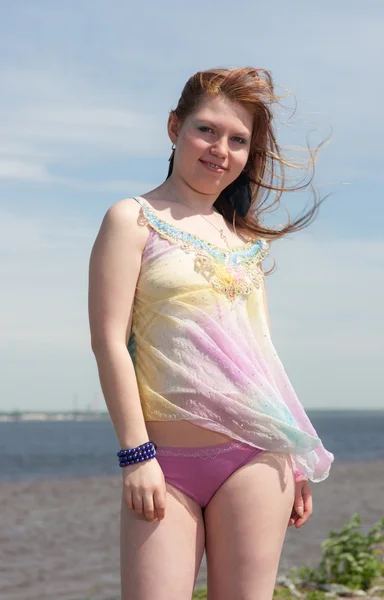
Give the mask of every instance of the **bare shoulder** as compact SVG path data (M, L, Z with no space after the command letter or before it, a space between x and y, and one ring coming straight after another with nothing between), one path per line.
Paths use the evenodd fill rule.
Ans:
M132 197L128 197L114 203L109 207L104 216L100 231L105 235L117 236L121 241L125 241L131 245L143 250L148 239L149 231L147 227L143 226L139 219L141 205Z
M140 225L138 217L140 210L140 204L132 198L127 198L111 205L105 214L91 252L89 267L89 308L92 342L93 348L105 347L105 343L111 339L123 340L127 344L131 329L134 301L137 282L140 274L143 250L149 235L148 228Z

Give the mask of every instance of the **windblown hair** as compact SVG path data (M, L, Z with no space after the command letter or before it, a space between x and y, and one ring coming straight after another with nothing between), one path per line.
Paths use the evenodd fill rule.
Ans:
M220 95L247 108L252 113L254 118L249 157L244 170L250 178L251 182L252 203L247 214L244 218L237 214L230 203L220 194L214 204L215 208L229 221L235 226L251 235L256 234L270 240L278 239L290 233L304 228L314 220L320 205L325 198L319 199L317 191L312 184L317 154L324 141L314 149L308 146L309 159L299 164L286 160L276 139L273 118L273 107L280 104L280 97L275 93L273 81L269 71L258 68L247 67L230 69L218 68L196 72L186 83L175 110L170 112L176 114L181 124L196 110L200 102L206 98ZM292 221L288 212L288 222L278 229L267 227L261 219L262 213L277 210L283 193L302 190L307 187L311 188L313 200L313 205ZM286 186L285 167L304 170L304 176L297 185ZM170 159L169 177L173 168L173 154ZM268 202L271 191L275 196L272 202Z

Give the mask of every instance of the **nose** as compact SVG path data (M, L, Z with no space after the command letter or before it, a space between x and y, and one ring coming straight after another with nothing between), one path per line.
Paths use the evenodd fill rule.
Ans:
M211 147L210 151L213 155L224 158L227 156L228 150L228 145L226 139L222 137L216 140L216 141Z

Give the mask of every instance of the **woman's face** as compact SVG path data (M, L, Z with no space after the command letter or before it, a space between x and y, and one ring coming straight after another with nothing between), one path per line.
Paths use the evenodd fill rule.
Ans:
M169 122L169 133L171 140L176 146L173 173L185 180L188 185L200 193L217 195L239 176L246 164L249 155L253 124L253 116L246 108L222 96L204 99L197 108L185 121L179 128L176 116L172 113Z

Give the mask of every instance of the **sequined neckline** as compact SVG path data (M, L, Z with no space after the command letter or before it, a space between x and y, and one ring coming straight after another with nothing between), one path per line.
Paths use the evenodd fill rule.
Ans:
M140 195L135 197L141 200L140 204L150 216L166 226L177 232L182 236L193 238L201 244L206 246L211 249L222 254L225 257L237 252L246 252L250 248L257 243L262 243L261 238L254 238L245 243L232 247L229 249L218 246L190 232L183 230L176 226L158 217L156 213L152 210L145 200Z
M222 248L204 240L198 236L182 230L159 218L155 214L141 197L133 197L141 205L140 218L162 237L177 245L185 252L195 254L195 270L201 273L211 284L215 291L226 295L233 302L237 295L249 295L255 287L259 289L263 274L259 266L261 262L268 254L269 243L263 239L253 239L241 245L228 249Z

